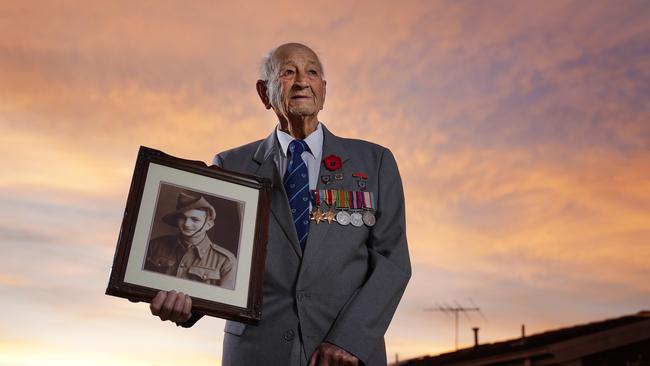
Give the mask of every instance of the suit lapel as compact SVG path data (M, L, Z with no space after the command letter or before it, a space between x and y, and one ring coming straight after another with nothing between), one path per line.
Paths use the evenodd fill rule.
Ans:
M335 173L344 173L344 180L340 181L331 180L332 184L326 185L321 181L320 177L327 174L334 174L324 167L324 163L320 162L319 177L317 185L317 189L324 189L333 188L338 185L337 182L341 183L345 181L355 168L347 152L342 143L342 139L334 135L322 125L324 136L321 160L330 155L337 155L342 159L343 167ZM330 230L339 224L333 222L329 225L326 221L318 224L313 220L310 224L308 239L305 245L305 250L299 276L302 275L311 262L319 257L319 253L322 247L329 245L334 245L337 243L328 243L324 240Z
M277 139L275 130L260 144L252 159L260 165L255 174L261 176L272 178L273 186L273 192L271 196L271 213L288 239L287 243L291 246L298 257L302 257L302 253L291 217L290 209L282 181L282 179L279 175L276 162L278 151Z

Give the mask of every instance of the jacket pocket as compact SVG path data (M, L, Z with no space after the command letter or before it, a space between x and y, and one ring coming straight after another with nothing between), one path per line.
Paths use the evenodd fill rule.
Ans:
M240 336L243 334L246 327L246 324L239 322L227 320L225 325L224 332L238 336Z
M189 268L188 273L193 276L199 279L204 281L211 280L220 280L221 276L219 271L209 268L194 266Z
M155 271L160 273L176 275L175 271L176 259L172 257L162 256L154 258L147 258L146 261L145 269Z

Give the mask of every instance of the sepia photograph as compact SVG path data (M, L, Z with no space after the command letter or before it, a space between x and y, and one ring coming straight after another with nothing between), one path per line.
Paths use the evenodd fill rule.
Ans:
M0 247L0 366L650 366L650 0L535 0L179 1L0 0Z
M181 159L147 147L141 147L135 167L106 294L150 303L159 292L178 291L191 297L195 314L212 316L254 324L261 316L261 295L266 249L270 190L272 185L268 179L233 172L214 166L208 166L201 162Z
M244 211L244 202L231 200L201 192L194 191L167 183L161 181L146 257L142 269L190 280L197 281L231 290L234 290L237 270L237 259L241 227L241 221Z

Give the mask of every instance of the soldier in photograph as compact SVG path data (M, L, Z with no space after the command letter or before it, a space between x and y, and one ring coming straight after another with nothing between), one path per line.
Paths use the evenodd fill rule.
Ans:
M214 207L202 196L194 193L181 192L178 196L176 210L163 216L163 222L178 229L178 235L168 235L157 237L149 242L144 269L190 280L198 281L234 290L235 275L237 262L233 253L219 245L212 242L207 233L214 225L216 214Z

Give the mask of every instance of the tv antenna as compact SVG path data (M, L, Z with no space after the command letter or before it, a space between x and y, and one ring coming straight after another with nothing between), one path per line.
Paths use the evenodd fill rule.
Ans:
M459 314L462 312L469 321L470 319L467 313L473 311L478 312L485 321L488 321L470 297L469 301L472 305L472 307L467 307L461 306L458 302L454 301L454 305L452 306L448 304L440 304L436 303L436 306L432 308L427 308L423 311L439 311L445 313L446 315L453 314L454 318L455 326L455 349L458 350L458 340L459 318Z

